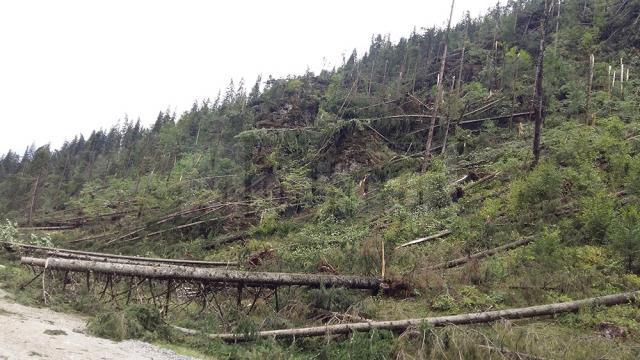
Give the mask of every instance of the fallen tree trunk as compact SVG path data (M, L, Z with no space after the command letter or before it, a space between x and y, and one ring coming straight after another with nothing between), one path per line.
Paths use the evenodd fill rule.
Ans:
M464 187L462 189L466 191L472 188L488 181L494 178L499 175L500 175L500 172L496 172L498 173L493 173L485 176L477 181L467 185Z
M119 259L132 260L140 262L151 262L160 263L168 265L195 266L202 267L231 266L237 266L238 262L222 261L209 261L195 260L177 259L155 258L121 255L93 252L39 246L24 244L10 244L10 246L17 246L23 249L35 251L51 252L59 254L69 254L91 256L114 259Z
M202 248L204 250L211 250L223 245L224 245L238 241L244 240L249 235L249 231L243 231L234 233L224 235L213 240L211 243L203 245Z
M491 256L495 254L500 252L510 250L522 246L526 245L531 242L534 238L525 238L520 240L503 245L495 248L480 252L469 255L469 256L456 259L441 263L431 267L428 269L434 270L451 268L460 266L471 261Z
M383 280L370 277L351 276L320 274L284 273L252 272L222 269L202 268L170 265L162 266L150 266L110 263L54 258L40 259L42 258L22 257L21 264L42 267L53 270L62 270L76 272L90 272L152 279L195 280L216 283L227 283L240 284L248 286L287 286L298 285L314 287L342 287L358 289L369 289L378 290Z
M447 235L451 234L451 231L447 230L443 231L433 235L422 238L421 238L396 246L395 250L396 249L413 245L432 240L438 239Z
M63 226L52 226L30 227L19 227L16 229L23 231L59 231L76 229L77 228L81 226L79 225L65 225Z
M91 261L134 265L153 266L165 266L170 265L165 261L171 259L159 259L164 261L156 261L148 259L147 260L115 258L107 256L97 256L77 254L55 251L46 252L47 257ZM219 262L207 262L203 264L198 264L197 267L235 267L239 266L239 262L227 262L221 261ZM189 262L181 264L184 266L189 266Z
M439 327L451 325L466 325L492 322L504 319L519 319L545 316L578 311L582 308L589 306L612 306L630 303L636 303L640 294L640 290L631 292L623 293L573 301L494 311L424 318L388 321L375 321L313 327L276 330L262 331L251 334L206 334L209 338L218 339L229 342L237 342L269 337L276 338L290 338L320 336L342 334L349 334L353 332L363 332L375 330L385 330L402 331L408 328L424 326ZM187 334L198 334L197 331L173 327Z

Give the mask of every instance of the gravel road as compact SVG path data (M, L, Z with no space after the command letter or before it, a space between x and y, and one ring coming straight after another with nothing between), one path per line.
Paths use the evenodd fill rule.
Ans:
M131 341L115 342L110 340L93 337L85 334L86 319L75 315L60 313L47 309L27 307L14 302L9 294L0 289L0 360L9 359L36 359L40 358L57 359L80 359L84 360L103 359L134 359L179 360L192 358L179 355L172 351L139 341Z

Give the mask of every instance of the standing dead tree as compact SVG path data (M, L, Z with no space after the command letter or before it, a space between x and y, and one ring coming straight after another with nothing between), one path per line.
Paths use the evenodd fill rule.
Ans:
M543 81L544 59L546 30L551 10L549 3L552 0L544 0L544 6L542 18L539 29L539 47L536 64L535 89L535 94L534 99L536 105L535 114L535 120L533 146L533 154L534 158L531 166L534 167L538 164L540 156L540 148L542 124L544 117L544 104Z
M590 112L590 107L592 94L592 90L594 70L594 64L595 60L594 58L594 54L591 54L590 57L589 78L588 82L588 86L586 106L586 123L589 125L594 125L595 117Z
M450 14L445 35L444 42L443 54L441 60L440 70L438 76L437 89L437 93L435 102L434 107L433 116L431 120L431 124L427 139L425 151L425 158L428 158L430 156L431 146L433 141L433 137L440 104L442 102L444 89L443 91L444 74L446 63L447 54L448 48L448 40L455 0L452 0Z

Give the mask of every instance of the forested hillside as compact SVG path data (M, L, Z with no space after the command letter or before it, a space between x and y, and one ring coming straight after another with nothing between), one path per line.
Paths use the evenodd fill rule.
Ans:
M19 290L24 300L100 315L93 329L100 335L118 338L143 335L122 329L143 311L159 310L165 322L209 333L256 335L256 331L374 320L395 320L523 307L640 290L640 0L512 0L489 9L485 16L416 33L393 44L386 36L374 36L366 54L352 53L339 68L246 84L232 84L212 101L197 102L182 115L163 110L149 129L130 119L64 144L59 150L44 146L0 157L0 241L152 257L237 262L243 270L362 276L379 281L373 292L324 285L279 287L272 284L242 293L243 287L214 287L212 299L202 284L203 302L185 302L173 311L157 303L153 286L145 287L135 310L115 296L126 281L105 280L111 287L111 300L99 284L94 293L63 275L47 295L37 286ZM162 326L145 331L143 336L189 347L214 357L356 358L639 358L640 312L633 303L614 307L587 306L576 313L531 320L503 320L490 325L458 326L421 325L303 339L259 340L257 346L235 344L195 335L173 334ZM0 280L16 288L32 277L9 254ZM179 301L188 291L168 284L165 292Z

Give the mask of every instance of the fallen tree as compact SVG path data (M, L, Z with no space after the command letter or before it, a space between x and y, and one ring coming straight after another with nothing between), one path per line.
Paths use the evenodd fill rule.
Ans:
M46 253L46 257L91 261L126 264L132 265L155 266L166 266L172 263L167 263L166 260L174 260L172 259L157 259L161 261L155 261L151 258L146 258L142 260L136 259L129 259L115 258L107 256L97 256L77 254L55 251L50 251ZM205 264L198 264L195 266L204 267L235 267L239 266L239 262L231 262L218 261L214 262L202 262ZM183 263L184 266L189 266L189 263Z
M85 272L102 273L111 275L136 277L140 278L174 280L193 280L211 283L230 283L242 286L261 287L276 286L288 286L297 285L315 287L343 287L357 289L365 289L378 290L382 283L381 279L369 277L322 274L282 273L268 272L253 272L233 270L170 265L162 266L152 266L125 264L55 258L44 258L22 257L20 263L31 266L42 267L48 270L58 270L74 272Z
M438 239L448 235L452 232L448 230L444 230L436 234L429 236L421 238L396 246L395 250L396 249L413 245L432 240Z
M209 338L232 342L248 341L258 338L290 338L319 336L343 334L349 334L353 332L365 332L375 330L384 330L403 331L409 328L423 326L440 327L452 325L466 325L493 322L499 320L519 319L553 315L563 313L576 312L583 308L591 306L612 306L637 302L640 295L640 290L631 292L622 293L580 300L518 308L494 311L434 317L387 321L374 321L289 329L262 331L251 334L234 334L230 333L216 334L205 334ZM173 327L187 334L198 334L197 331Z
M460 266L471 261L491 256L495 254L500 252L510 250L522 246L526 245L532 241L533 241L533 238L526 238L513 242L491 249L484 251L472 254L468 256L452 260L432 266L428 269L434 270L451 268Z
M169 265L194 266L201 267L235 266L239 266L237 262L225 261L205 261L199 260L177 259L155 258L132 256L83 251L59 248L46 247L26 244L9 244L9 246L16 246L26 250L57 254L55 257L63 257L60 255L67 254L98 257L102 258L117 259L132 260L138 262L142 262L159 263Z

